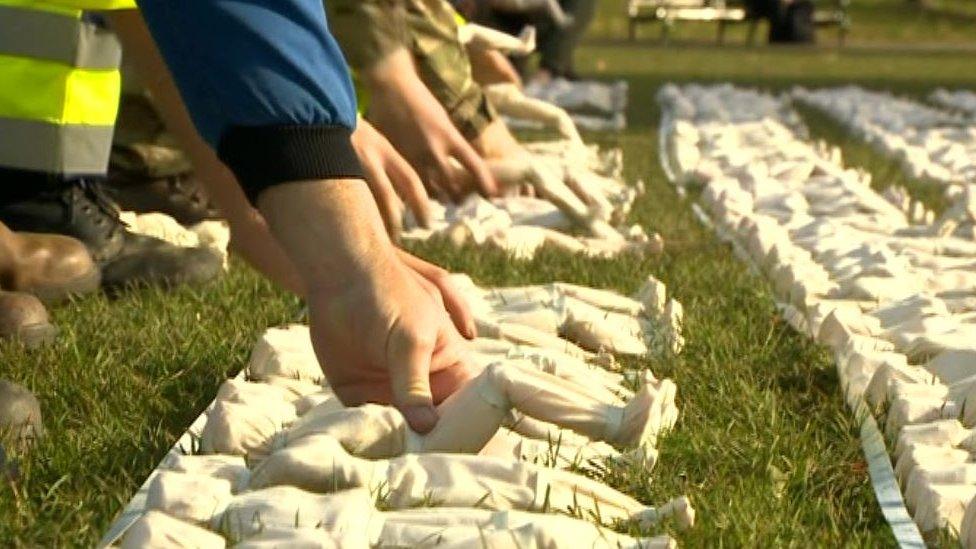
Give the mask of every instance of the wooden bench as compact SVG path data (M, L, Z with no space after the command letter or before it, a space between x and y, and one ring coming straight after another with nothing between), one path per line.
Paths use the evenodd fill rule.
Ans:
M726 29L730 24L749 23L747 43L754 44L760 19L750 17L746 10L741 4L729 5L723 0L627 0L627 14L629 22L629 40L636 40L639 24L657 22L661 24L661 42L667 43L675 23L679 21L717 23L717 43L724 43ZM850 19L847 13L848 0L832 0L829 8L818 7L814 14L814 23L817 28L837 26L838 30L838 45L844 45L850 26Z

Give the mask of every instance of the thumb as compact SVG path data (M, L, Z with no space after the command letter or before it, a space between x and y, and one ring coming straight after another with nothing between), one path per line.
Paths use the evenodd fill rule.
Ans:
M439 420L434 406L429 377L431 359L434 347L434 339L396 325L390 336L387 359L394 404L404 416L412 430L421 434L429 433Z

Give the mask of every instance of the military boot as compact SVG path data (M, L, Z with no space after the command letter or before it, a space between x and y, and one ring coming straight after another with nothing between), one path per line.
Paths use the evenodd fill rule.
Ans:
M129 172L112 167L107 184L108 190L112 196L123 209L140 213L160 212L172 217L178 222L186 226L193 225L209 219L220 219L219 213L210 202L200 187L192 172L153 178L139 172Z
M12 196L8 186L5 199L0 205L0 220L13 230L40 233L55 233L73 237L84 243L101 269L103 286L111 290L129 284L142 284L167 286L184 283L200 283L216 277L222 271L222 257L207 248L182 248L158 239L130 232L120 219L118 207L106 194L99 180L79 178L67 181L48 180L25 182L12 182L16 188L30 189L29 193Z
M10 339L20 341L29 347L34 347L49 343L54 340L58 330L50 323L47 311L41 302L35 296L18 292L0 291L0 339Z
M57 303L72 295L81 295L95 291L100 285L100 271L84 244L74 238L52 234L15 233L0 222L0 288L14 291L31 293L47 304Z

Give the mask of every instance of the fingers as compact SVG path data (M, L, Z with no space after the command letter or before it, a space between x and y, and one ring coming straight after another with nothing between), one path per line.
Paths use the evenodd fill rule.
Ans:
M427 178L427 182L438 191L447 195L450 201L454 202L458 202L466 195L466 175L462 170L454 168L451 164L451 158L442 156L434 156L428 160Z
M445 308L458 332L469 340L477 337L477 331L474 316L464 295L453 284L447 271L404 251L397 249L399 256L404 263L436 287L439 292Z
M434 405L429 379L431 362L437 337L429 327L411 327L399 325L399 321L392 328L387 344L387 359L394 405L401 411L411 428L422 435L428 432L436 425L438 418Z
M388 159L387 170L395 188L400 196L413 213L420 225L425 228L430 228L431 218L430 200L418 174L402 156L396 154Z
M466 299L462 293L456 289L446 276L430 281L437 287L440 292L445 308L458 332L467 339L473 339L477 337L477 330L474 316Z
M379 209L388 233L396 241L402 228L402 216L401 203L386 172L383 168L382 163L377 161L373 158L369 157L362 159L367 184Z
M467 171L473 179L475 186L481 194L488 197L495 196L498 194L498 186L486 163L470 144L464 141L459 140L454 142L450 153Z

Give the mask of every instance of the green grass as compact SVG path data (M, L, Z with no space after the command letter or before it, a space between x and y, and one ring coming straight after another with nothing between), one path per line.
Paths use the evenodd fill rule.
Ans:
M690 547L759 542L782 545L857 543L871 546L890 541L872 497L852 424L841 403L835 374L825 354L791 331L776 317L769 294L730 253L703 230L664 180L653 156L654 138L648 128L638 128L619 139L628 160L628 176L648 179L650 192L640 201L636 220L664 234L670 246L664 258L592 261L550 252L531 262L514 262L498 253L423 245L416 250L450 268L466 271L483 284L510 284L564 280L632 292L649 272L665 281L686 307L688 346L680 359L657 357L647 364L678 382L682 417L676 431L661 444L661 462L651 476L624 471L612 474L612 483L649 502L660 502L673 495L689 493L699 510L699 526L678 538ZM0 490L0 538L24 545L92 545L172 443L212 397L221 379L238 369L260 328L292 319L299 306L270 288L238 264L227 278L203 291L183 290L168 297L153 291L131 292L114 301L94 296L57 310L56 320L65 333L56 347L31 354L10 344L0 348L4 376L23 382L38 393L45 406L48 438L25 463L24 482Z
M872 175L872 188L880 191L889 187L903 187L915 199L937 214L942 213L950 204L945 195L945 185L935 181L911 177L905 170L901 162L884 154L863 140L850 133L835 120L815 108L798 105L798 110L804 118L812 137L842 147L845 165L861 168Z
M293 320L300 309L296 300L276 292L249 270L236 264L229 274L213 285L197 290L185 288L168 294L153 290L131 291L114 300L101 296L88 297L53 310L53 319L62 332L55 346L31 352L16 344L0 343L0 377L11 378L33 390L42 403L47 437L22 464L23 480L17 484L0 486L0 546L92 546L173 443L212 399L220 382L240 369L256 339L266 326Z
M871 547L893 543L872 495L854 424L842 404L836 374L826 353L795 333L777 317L769 291L721 244L702 228L665 180L652 154L657 139L642 127L622 137L629 178L649 179L648 193L639 200L637 221L663 234L669 246L661 258L602 261L583 260L554 253L545 254L528 263L512 263L500 254L422 246L417 250L449 268L467 271L484 283L501 284L564 280L629 292L635 290L647 272L667 282L672 293L685 304L687 347L680 357L657 357L633 365L649 365L655 373L673 378L679 387L680 418L676 431L662 442L660 462L648 479L629 470L611 474L611 482L645 501L660 502L676 494L689 493L698 509L700 522L691 532L675 534L683 546L833 546L846 543Z
M607 480L646 501L657 503L680 493L689 493L700 513L697 527L677 536L684 546L881 546L893 543L872 495L852 420L841 401L837 378L826 352L791 331L777 316L768 290L721 244L701 227L664 179L655 156L658 113L652 96L663 81L727 80L771 89L856 82L875 87L918 94L939 85L976 87L970 54L924 51L893 53L875 49L657 47L613 42L604 38L583 48L578 59L582 72L631 81L630 131L605 142L624 147L628 179L644 178L648 191L636 207L635 220L665 236L668 247L663 257L598 262L547 251L531 262L512 261L498 253L475 249L453 250L433 243L417 247L419 253L448 267L468 272L481 284L517 284L563 280L630 292L650 273L663 280L685 306L687 347L679 358L657 357L631 365L647 367L678 382L681 417L675 432L662 441L660 462L652 474L615 470ZM44 407L48 437L23 462L23 478L15 484L0 484L0 546L90 546L98 539L165 452L213 396L220 381L240 369L257 335L266 327L292 320L301 309L297 301L272 288L246 267L235 263L229 275L211 286L165 294L150 290L129 291L113 301L99 295L82 299L52 311L63 333L55 347L29 352L12 343L0 344L0 375L21 382L37 393ZM892 13L905 5L898 0L854 3L876 11L857 16L852 42L876 12L879 40L919 40L921 21ZM813 122L814 134L839 141L847 159L883 174L876 180L901 181L896 170L826 125ZM608 2L593 34L599 37L624 28L615 2ZM937 34L946 42L961 41L954 31Z

